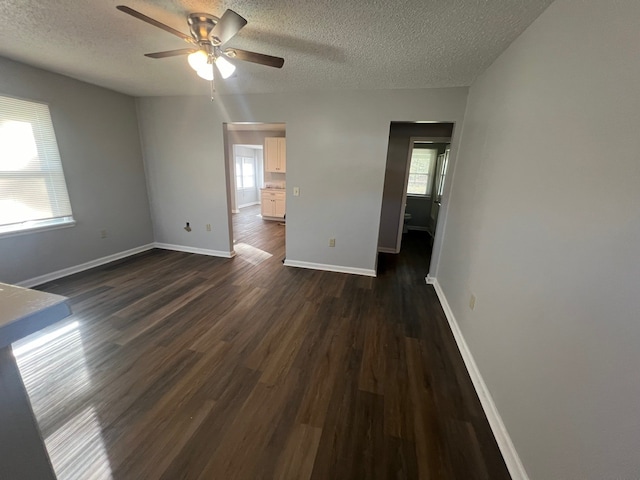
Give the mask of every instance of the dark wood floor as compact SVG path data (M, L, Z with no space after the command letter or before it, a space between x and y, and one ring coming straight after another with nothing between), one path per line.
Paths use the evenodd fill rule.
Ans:
M433 289L423 283L428 266L427 238L410 232L400 256L381 255L379 277L373 278L284 267L284 226L260 220L255 208L234 216L237 257L231 260L183 253L155 250L44 285L40 289L70 296L74 316L13 346L58 479L84 479L508 479L508 474Z

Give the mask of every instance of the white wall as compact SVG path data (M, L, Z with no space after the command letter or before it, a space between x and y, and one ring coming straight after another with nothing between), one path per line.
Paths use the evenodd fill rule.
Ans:
M640 479L640 373L640 299L639 290L640 268L640 28L640 1L558 0L472 85L454 177L438 279L531 479ZM470 292L478 296L474 312L468 308Z
M74 227L0 238L0 282L16 283L153 242L152 230L134 99L128 96L22 64L0 57L0 94L24 98L48 103L58 144L74 217L78 224ZM100 230L107 230L108 238L101 239Z
M287 260L308 262L371 270L375 269L379 220L390 122L425 120L462 122L467 92L466 88L443 89L305 93L222 96L212 102L206 97L179 97L143 98L139 100L139 110L156 237L156 241L221 251L230 251L227 216L222 129L223 122L285 122L287 130ZM188 234L181 228L186 220L194 223L194 231ZM294 186L300 187L300 197L293 197L290 192ZM328 248L329 237L336 238L336 248ZM206 222L215 226L212 232L204 231Z

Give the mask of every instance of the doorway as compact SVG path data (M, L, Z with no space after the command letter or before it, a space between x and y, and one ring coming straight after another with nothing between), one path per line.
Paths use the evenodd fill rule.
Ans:
M286 150L272 147L285 144L286 132L285 123L243 123L224 123L225 155L227 170L227 185L229 204L229 229L234 252L240 259L254 265L258 265L265 261L280 261L285 257L286 213Z
M446 176L450 147L450 139L437 139L411 138L408 165L407 182L403 193L404 205L402 233L397 236L398 245L396 250L400 250L403 237L409 230L426 232L434 239Z
M440 215L440 209L448 168L448 162L454 125L452 122L391 122L383 194L378 245L379 259L384 255L397 255L401 253L404 242L411 239L412 249L418 243L427 254L425 275L430 267L431 255Z

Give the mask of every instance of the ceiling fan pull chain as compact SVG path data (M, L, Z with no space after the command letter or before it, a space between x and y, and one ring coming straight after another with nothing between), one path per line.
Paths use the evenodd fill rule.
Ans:
M214 95L215 91L214 84L214 80L211 80L210 83L210 90L211 100L213 103L214 99Z

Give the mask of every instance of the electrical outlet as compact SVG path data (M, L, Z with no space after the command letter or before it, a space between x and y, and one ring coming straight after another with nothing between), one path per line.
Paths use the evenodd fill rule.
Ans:
M210 232L211 230L211 224L206 224L206 231Z
M471 294L469 302L469 308L472 310L474 310L476 301L476 296L473 294Z
M335 247L335 238L330 238L329 241L329 247Z
M105 230L101 230L100 235L101 239L104 239L108 237L108 234L106 228Z

